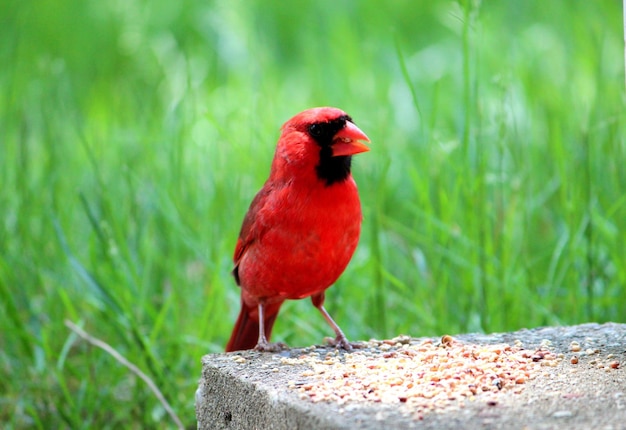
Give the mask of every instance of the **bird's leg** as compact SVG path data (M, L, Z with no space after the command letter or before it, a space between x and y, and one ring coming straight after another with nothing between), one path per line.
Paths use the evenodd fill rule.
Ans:
M270 343L267 339L265 332L264 304L265 303L259 301L258 307L259 329L259 337L256 345L254 350L264 352L276 352L284 350L288 346L283 343Z
M342 348L348 351L352 351L353 347L347 339L345 335L340 328L334 321L330 315L326 310L323 305L319 305L318 309L322 314L327 322L333 329L335 331L336 337L333 343L332 343L335 347Z
M336 335L336 337L332 345L338 348L341 348L347 351L352 351L356 347L357 349L361 345L350 343L341 329L326 310L323 305L324 300L325 298L324 293L320 293L320 294L312 296L311 299L313 304L322 314L324 318L327 322L333 329Z
M269 343L265 335L264 312L264 306L261 301L258 305L259 332L259 336L258 339L256 347L255 345L255 350L265 350Z

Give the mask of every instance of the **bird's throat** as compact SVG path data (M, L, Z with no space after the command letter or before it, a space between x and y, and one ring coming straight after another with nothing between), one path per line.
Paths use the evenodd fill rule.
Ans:
M331 148L329 146L321 147L320 154L320 162L316 167L316 171L318 178L325 182L326 185L329 186L335 183L344 181L350 176L351 168L351 156L339 156L333 157Z

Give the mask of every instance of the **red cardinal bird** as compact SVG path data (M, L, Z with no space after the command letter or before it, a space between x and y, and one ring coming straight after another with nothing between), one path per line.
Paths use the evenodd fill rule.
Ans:
M348 350L352 348L346 337L324 308L324 292L337 280L348 264L358 243L362 216L357 187L350 171L352 155L370 150L362 141L370 140L353 122L350 116L337 108L323 107L306 110L296 115L282 126L269 178L253 200L244 219L234 254L234 276L241 289L241 310L226 349L227 352L254 348L261 351L274 351L282 349L285 345L268 343L272 328L282 303L287 299L300 299L308 297L336 332L335 345Z

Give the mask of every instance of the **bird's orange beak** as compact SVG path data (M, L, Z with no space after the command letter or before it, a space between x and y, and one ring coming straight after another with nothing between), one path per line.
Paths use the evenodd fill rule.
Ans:
M351 122L347 120L345 127L340 130L333 138L333 143L331 146L333 156L347 156L369 151L371 149L360 141L370 142L370 139L355 125Z

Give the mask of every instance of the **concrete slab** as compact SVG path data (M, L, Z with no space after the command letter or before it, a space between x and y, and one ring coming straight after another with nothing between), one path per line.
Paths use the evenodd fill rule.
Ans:
M276 353L241 352L203 356L203 371L196 397L196 411L199 429L478 429L626 429L626 324L607 323L523 330L511 333L453 335L455 345L439 338L398 338L388 342L369 342L366 347L351 354L328 347L313 347ZM442 400L430 402L425 390L448 382L432 375L446 366L457 366L455 389L441 394ZM468 393L467 386L474 385L467 375L477 375L486 369L481 380L495 372L503 371L490 385ZM378 363L369 367L383 366L378 373L368 373L366 382L358 380L361 369L368 371L367 360ZM404 366L407 370L398 385L388 384L391 373ZM419 373L410 369L423 362L433 370ZM458 350L468 357L466 361L455 361ZM388 371L383 367L393 362L396 367ZM375 397L389 389L390 396ZM527 377L517 375L519 367ZM361 394L363 387L374 387ZM333 398L333 390L342 393ZM509 345L505 349L493 345Z

